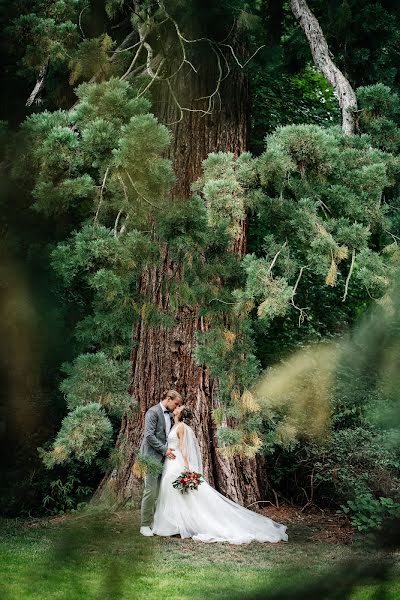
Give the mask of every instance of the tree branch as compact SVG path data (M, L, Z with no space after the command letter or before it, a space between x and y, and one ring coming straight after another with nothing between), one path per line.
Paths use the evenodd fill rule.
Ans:
M355 250L353 247L352 254L352 259L348 275L346 279L345 288L344 294L342 299L343 303L345 301L347 297L349 284L351 276L353 271L355 260Z
M270 274L275 264L277 259L282 251L287 245L288 242L286 240L285 243L283 245L276 254L273 259L269 267L269 272Z
M262 45L257 48L246 62L243 64L240 63L235 53L233 48L230 44L220 43L219 45L225 46L229 48L231 51L233 57L240 68L244 68L254 57L265 45Z
M139 46L131 62L131 63L126 71L120 78L120 80L122 80L126 79L133 69L134 66L137 60L145 42L145 36L141 35L140 31L139 30L140 40L137 45L136 43L133 47L138 45Z
M345 134L353 134L355 130L355 117L354 112L357 108L357 102L355 92L347 79L331 59L331 54L322 30L317 19L309 8L305 0L291 0L290 2L292 11L304 32L309 43L314 63L333 87L337 96L342 113L342 129Z
M138 196L142 199L148 204L154 208L157 209L158 207L150 201L138 191L133 181L131 176L128 171L125 171L134 190Z
M298 326L300 327L304 321L307 315L306 311L310 308L308 307L304 307L302 308L297 306L294 301L294 298L300 281L304 270L308 268L307 266L302 266L301 268L294 287L293 290L291 299L291 303L294 308L299 311L299 317Z
M100 196L98 205L96 213L94 219L94 223L96 223L97 222L100 209L103 199L103 195L104 189L109 172L110 168L110 166L108 166L105 173L102 184L100 190Z
M39 100L38 96L43 89L47 72L49 63L49 59L47 59L46 62L40 69L35 86L26 102L26 106L31 106L35 101L38 102Z

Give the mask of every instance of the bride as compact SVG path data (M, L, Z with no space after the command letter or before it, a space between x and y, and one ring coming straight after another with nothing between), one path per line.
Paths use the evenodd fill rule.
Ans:
M271 542L287 541L286 526L275 522L268 518L242 507L220 494L205 481L196 489L183 494L171 484L186 469L202 474L202 463L199 445L193 431L186 423L192 416L192 410L183 404L174 410L174 424L168 436L168 447L174 450L176 456L175 460L166 460L164 466L154 519L153 534L161 536L170 536L178 534L182 537L204 542L228 542L232 544L244 544L252 541Z

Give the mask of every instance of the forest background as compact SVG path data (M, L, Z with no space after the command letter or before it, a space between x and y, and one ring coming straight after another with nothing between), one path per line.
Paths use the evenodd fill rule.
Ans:
M94 496L112 496L116 504L134 504L138 483L133 469L145 411L169 387L177 388L195 409L195 428L202 443L206 475L219 490L245 505L262 501L344 511L361 532L377 528L399 513L399 449L394 416L398 375L398 308L394 289L398 265L400 148L399 62L400 10L396 2L356 0L309 2L327 40L332 58L356 93L354 132L344 132L337 93L316 67L308 40L292 13L295 2L218 2L20 1L2 7L2 172L1 207L2 298L1 308L2 444L1 509L6 517L58 514L80 507Z

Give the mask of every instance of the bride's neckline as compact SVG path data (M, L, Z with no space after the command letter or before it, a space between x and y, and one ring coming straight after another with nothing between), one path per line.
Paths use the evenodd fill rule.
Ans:
M182 421L178 421L178 423L175 423L171 428L169 432L170 433L175 429L176 429L181 422Z

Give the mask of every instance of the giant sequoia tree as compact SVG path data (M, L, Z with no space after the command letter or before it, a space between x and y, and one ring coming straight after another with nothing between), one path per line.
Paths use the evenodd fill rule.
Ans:
M152 90L154 110L160 121L171 126L173 140L169 152L176 177L171 199L181 201L190 198L192 184L200 177L202 162L210 152L226 151L237 157L246 150L248 109L247 85L245 76L233 58L242 57L245 46L225 12L216 8L214 3L200 9L192 2L183 19L180 6L168 13L161 10L159 18L166 19L162 37L162 45L155 44L152 60L161 64L165 61L164 79L157 80ZM207 368L195 362L196 333L206 331L209 326L207 319L199 313L200 305L183 304L174 313L174 323L168 327L150 324L143 320L134 328L132 360L133 373L130 391L139 403L139 413L132 416L124 415L118 443L122 448L125 459L116 474L117 488L123 496L130 495L132 486L132 467L135 449L139 445L146 410L160 398L164 390L172 387L178 390L194 409L194 425L202 448L206 477L221 491L240 503L248 503L259 499L261 492L255 460L223 457L217 450L216 432L212 417L213 410L218 407L218 382L211 377ZM139 285L142 296L150 297L161 310L170 310L168 280L178 280L183 274L183 265L172 261L167 244L164 249L163 267L144 272ZM246 226L244 214L231 244L231 251L241 256L246 250Z

